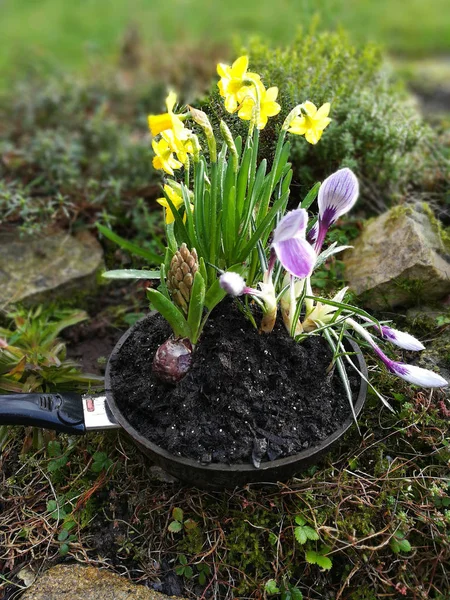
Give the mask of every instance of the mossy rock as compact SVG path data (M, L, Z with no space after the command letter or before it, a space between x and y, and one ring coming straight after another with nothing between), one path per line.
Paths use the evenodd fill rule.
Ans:
M23 600L60 600L63 596L73 600L120 600L166 600L176 597L166 595L132 583L126 579L115 574L89 566L71 565L59 565L52 568L42 575L22 596Z
M86 231L73 235L60 231L47 231L46 233L22 238L16 232L0 233L0 304L21 303L28 305L58 301L70 300L74 293L78 295L81 291L85 294L93 291L97 286L97 275L103 267L103 252L101 246L93 235Z
M366 306L372 309L392 308L398 306L414 306L425 302L430 303L436 302L450 294L450 245L447 237L429 207L426 203L396 207L367 223L360 237L355 241L353 249L345 253L343 258L346 268L346 277L352 290L359 295Z

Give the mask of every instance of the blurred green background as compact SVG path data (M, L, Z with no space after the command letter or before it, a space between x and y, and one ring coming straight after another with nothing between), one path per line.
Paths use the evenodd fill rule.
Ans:
M1 0L0 5L0 36L2 48L0 55L0 71L4 85L31 66L50 72L55 65L71 70L82 71L93 62L110 61L117 56L120 41L126 28L134 24L138 26L144 42L150 47L159 47L162 42L179 43L193 43L205 40L213 44L227 44L234 39L245 40L248 35L258 33L267 41L285 44L292 40L299 25L308 26L312 16L320 14L320 28L328 29L342 26L349 31L354 42L377 41L393 54L417 57L450 53L450 0L438 0L428 3L423 0L325 0L318 2L307 0L228 0L223 2L207 0L87 0Z

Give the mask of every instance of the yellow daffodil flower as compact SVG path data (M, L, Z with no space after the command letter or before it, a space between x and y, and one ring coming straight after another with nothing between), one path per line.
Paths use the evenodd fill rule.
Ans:
M167 195L170 199L174 206L177 210L184 205L183 198L168 184L164 185L164 190ZM157 199L158 203L165 208L165 220L166 224L170 224L175 221L175 217L171 208L166 198L165 197ZM186 222L186 212L183 217L183 222ZM192 204L190 204L191 211L194 208Z
M305 114L302 114L291 121L289 132L298 135L305 135L306 140L312 144L316 144L320 139L324 130L332 120L328 116L330 109L330 103L323 104L319 109L310 101L306 101L301 107Z
M226 110L230 113L235 112L239 104L238 94L247 79L259 80L260 76L254 73L247 72L248 66L248 56L240 56L231 66L221 63L218 64L217 71L221 78L218 84L220 95L225 98L224 102Z
M156 156L153 159L153 165L155 169L162 169L170 175L174 176L174 169L178 169L182 167L182 163L175 159L170 146L166 139L162 138L160 141L152 140L152 146Z
M181 119L172 112L177 100L177 95L173 92L169 92L166 101L167 113L156 115L148 115L148 123L151 133L154 137L160 133L167 130L173 130L176 136L181 139L183 136L184 125Z
M256 113L257 119L256 127L261 130L266 126L269 117L277 115L280 111L281 107L276 101L278 94L278 87L272 87L266 90L261 82L255 82L258 87L258 95L252 85L242 89L238 96L242 101L238 114L239 117L244 120L251 120L255 118ZM259 111L255 111L255 104L259 99Z
M189 139L185 139L185 140L178 138L172 130L168 130L161 133L162 137L168 144L172 152L176 154L178 160L185 166L187 162L188 154L193 154L194 149L192 141ZM185 130L190 133L192 133L188 130Z

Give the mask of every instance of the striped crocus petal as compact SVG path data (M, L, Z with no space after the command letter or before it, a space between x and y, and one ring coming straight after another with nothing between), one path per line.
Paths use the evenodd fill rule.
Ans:
M316 253L320 251L327 232L330 226L341 216L350 210L356 202L359 192L359 186L358 181L354 173L348 168L344 168L339 170L327 178L322 184L319 190L318 198L319 214L319 225L317 237L315 245Z
M305 235L308 217L305 209L297 209L286 214L280 221L274 232L272 247L275 251L278 259L282 265L290 274L300 278L308 277L312 273L316 260L316 255L313 248L305 239Z
M318 233L318 223L316 222L310 229L307 234L306 237L307 241L312 244L316 241Z
M381 333L382 337L389 341L393 344L403 349L414 351L420 351L425 349L425 346L418 340L413 336L405 332L400 331L390 327L381 325Z
M432 371L419 367L398 362L390 361L390 366L388 367L390 371L410 383L426 388L446 387L449 383L440 375Z

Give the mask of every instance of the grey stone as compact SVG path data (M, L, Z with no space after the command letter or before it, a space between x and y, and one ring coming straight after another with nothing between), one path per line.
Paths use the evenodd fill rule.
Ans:
M423 302L430 303L436 302L450 294L450 258L448 244L444 241L439 224L426 204L417 204L397 207L368 222L362 233L355 243L353 249L345 252L343 258L346 268L346 277L350 286L361 298L366 306L372 309L391 308L397 306L412 306Z
M91 290L96 284L98 271L103 267L103 254L101 246L93 235L86 231L73 235L60 231L53 231L43 235L20 238L17 233L0 233L0 306L19 302L31 304L67 298L74 294Z
M174 597L165 595L140 585L133 584L128 580L116 574L89 566L73 565L57 565L44 573L22 596L22 600L61 600L61 598L67 598L71 600L167 600ZM175 597L179 600L183 598Z

